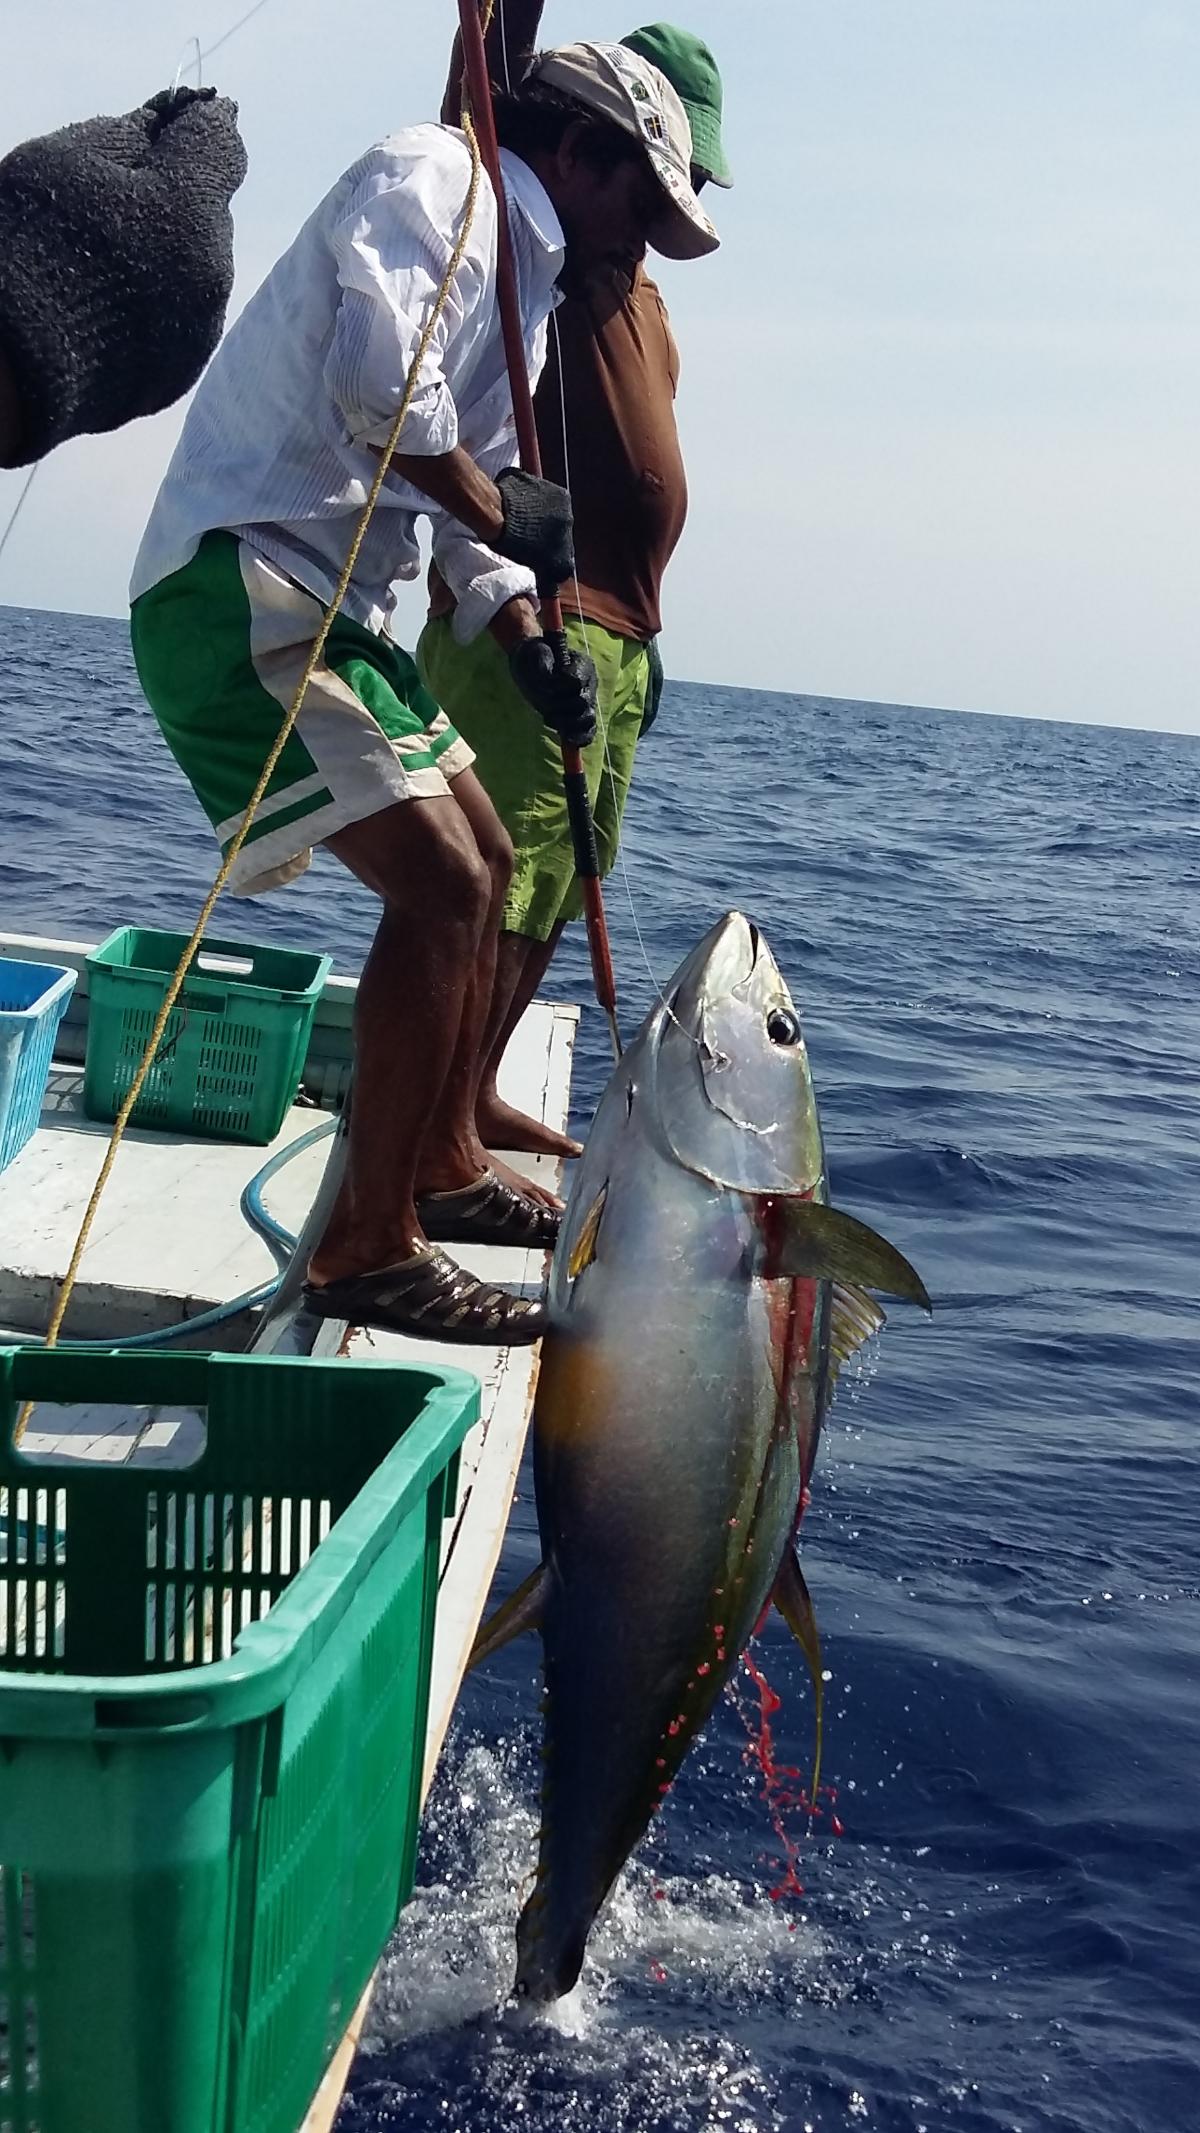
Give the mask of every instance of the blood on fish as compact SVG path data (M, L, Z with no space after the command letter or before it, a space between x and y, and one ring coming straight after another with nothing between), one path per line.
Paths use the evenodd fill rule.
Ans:
M771 1901L778 1903L786 1897L804 1896L805 1890L798 1873L800 1847L785 1825L784 1814L797 1809L813 1812L801 1786L791 1781L800 1780L801 1772L794 1766L784 1765L777 1761L771 1720L782 1707L780 1698L748 1650L742 1656L758 1697L757 1730L742 1712L748 1736L747 1760L757 1764L762 1779L761 1794L775 1835L782 1850L784 1869L782 1879L770 1890Z

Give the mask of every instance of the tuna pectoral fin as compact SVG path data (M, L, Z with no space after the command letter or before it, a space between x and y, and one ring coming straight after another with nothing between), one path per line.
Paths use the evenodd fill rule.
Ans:
M800 1646L806 1661L814 1689L815 1703L815 1736L813 1770L810 1792L811 1810L815 1815L819 1802L819 1789L823 1741L823 1716L824 1688L820 1639L812 1601L802 1572L792 1547L789 1542L773 1591L774 1602Z
M541 1622L546 1577L545 1566L540 1563L479 1630L468 1660L468 1670L488 1659L522 1633L538 1628Z
M826 1279L911 1300L931 1312L932 1305L920 1277L905 1257L872 1229L843 1211L812 1201L786 1200L775 1202L781 1229L773 1249L769 1273L786 1277Z

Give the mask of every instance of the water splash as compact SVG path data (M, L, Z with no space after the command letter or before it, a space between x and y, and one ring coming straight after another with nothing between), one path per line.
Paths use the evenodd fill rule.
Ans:
M531 1735L495 1745L452 1740L427 1813L421 1881L385 1959L343 2129L389 2126L485 2129L552 2122L558 2133L593 2133L600 2110L606 2133L691 2133L700 2125L734 2133L780 2133L787 2121L776 2078L761 2062L737 2017L749 2008L783 2010L813 1993L824 1955L824 1938L809 1922L783 1918L763 1889L711 1870L692 1875L664 1871L660 1843L650 1842L626 1869L591 1943L582 1979L563 2001L533 2010L512 2003L515 1919L529 1880L536 1842L534 1749Z

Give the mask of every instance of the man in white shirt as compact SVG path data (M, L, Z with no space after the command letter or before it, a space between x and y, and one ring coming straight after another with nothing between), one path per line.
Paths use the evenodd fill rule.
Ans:
M230 881L248 895L296 877L321 841L381 899L384 912L357 991L355 1083L345 1185L308 1270L311 1307L359 1323L468 1342L532 1341L544 1330L545 1307L474 1279L440 1249L442 1242L552 1243L559 1210L485 1156L473 1110L512 849L460 740L387 630L393 580L418 573L417 515L431 520L434 556L457 601L455 626L465 642L486 626L508 653L517 687L559 736L583 745L595 727L595 669L577 653L560 666L539 633L536 587L563 582L572 569L569 499L563 490L519 472L495 290L496 202L483 177L467 241L341 610ZM311 651L464 218L471 158L457 130L424 125L393 136L358 160L321 203L232 329L198 390L134 565L132 631L139 676L165 735L225 847L236 833ZM656 226L707 222L684 174L662 166L658 142L613 121L602 81L566 96L531 89L539 114L503 165L529 378L539 375L558 274L567 255L583 269L640 258Z

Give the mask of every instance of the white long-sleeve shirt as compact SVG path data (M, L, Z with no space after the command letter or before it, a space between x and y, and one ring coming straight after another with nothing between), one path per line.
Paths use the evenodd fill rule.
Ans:
M227 334L196 392L137 555L130 588L132 599L191 560L205 531L234 531L323 601L331 598L372 480L403 394L407 374L461 226L470 179L470 153L459 131L423 124L394 135L365 153L322 201ZM436 456L460 444L490 476L519 460L495 288L497 202L484 172L466 248L424 361L398 450ZM381 629L393 604L392 581L416 577L421 563L415 520L424 514L433 526L433 557L456 598L455 634L469 642L507 599L536 592L531 572L501 559L397 474L389 470L357 562L343 611L369 628ZM564 247L562 228L543 186L526 163L501 152L530 382L540 375Z

